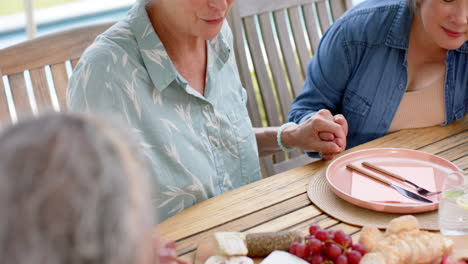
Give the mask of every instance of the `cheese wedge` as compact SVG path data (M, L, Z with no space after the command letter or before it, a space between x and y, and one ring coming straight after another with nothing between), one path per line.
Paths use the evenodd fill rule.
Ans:
M245 237L243 233L237 232L216 232L214 235L218 252L217 251L217 255L226 256L243 256L247 255L248 251L245 242Z

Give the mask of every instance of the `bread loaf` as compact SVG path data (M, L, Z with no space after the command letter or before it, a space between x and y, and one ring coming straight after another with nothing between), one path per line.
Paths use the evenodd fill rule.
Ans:
M439 262L443 256L449 254L453 246L453 241L439 234L419 230L418 226L418 222L416 218L412 216L402 216L391 221L385 233L380 232L376 227L364 227L361 234L359 241L365 246L368 251L361 260L360 264L423 264Z

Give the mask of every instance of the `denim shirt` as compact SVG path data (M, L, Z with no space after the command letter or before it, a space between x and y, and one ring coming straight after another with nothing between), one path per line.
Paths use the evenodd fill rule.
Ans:
M407 54L410 29L413 15L406 5L406 0L367 0L349 10L329 28L323 36L316 53L309 64L305 84L300 94L294 101L288 120L298 123L305 121L321 109L328 109L334 114L342 113L350 124L347 139L347 147L349 148L383 136L387 133L407 86ZM465 42L460 48L448 51L446 56L445 99L446 120L442 125L461 119L468 110L468 42Z

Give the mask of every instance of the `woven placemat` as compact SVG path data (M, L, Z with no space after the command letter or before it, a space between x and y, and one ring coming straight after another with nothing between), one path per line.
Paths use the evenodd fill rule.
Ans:
M390 220L391 220L401 215L400 214L386 213L369 210L368 209L356 206L342 199L333 193L328 184L323 169L322 173L316 173L309 183L307 190L308 197L316 206L329 215L345 223L357 226L374 226L378 228L386 228ZM431 212L412 214L419 220L419 228L427 230L439 230L437 210Z

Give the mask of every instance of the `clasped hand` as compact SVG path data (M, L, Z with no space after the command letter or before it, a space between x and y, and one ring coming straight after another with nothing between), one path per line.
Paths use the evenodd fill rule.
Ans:
M329 110L322 109L306 121L300 124L287 127L282 135L284 142L287 147L296 147L308 152L319 152L323 160L332 160L335 155L345 150L346 146L346 138L348 131L348 124L345 118L342 114L333 115Z

